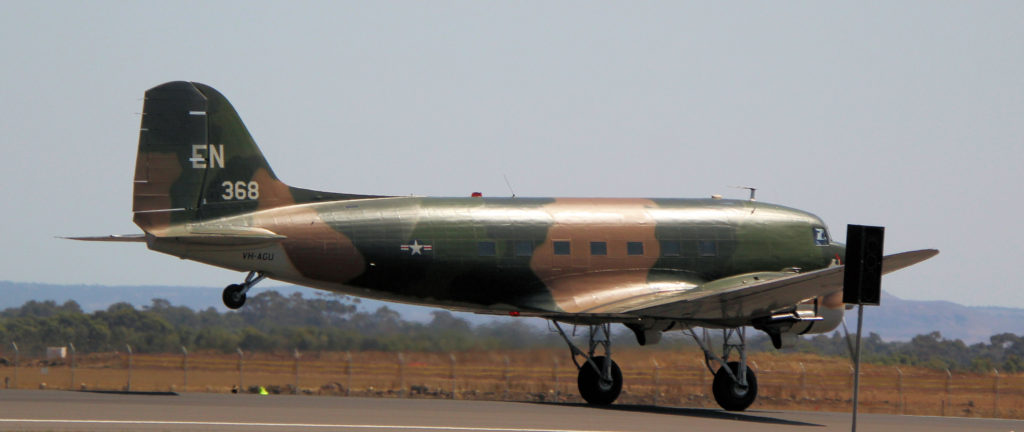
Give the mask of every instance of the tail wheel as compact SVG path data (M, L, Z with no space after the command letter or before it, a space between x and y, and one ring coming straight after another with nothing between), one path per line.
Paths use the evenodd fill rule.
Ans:
M608 405L614 402L620 394L622 388L623 380L621 371L619 367L614 361L603 356L596 356L591 359L598 367L603 370L606 360L611 362L611 380L602 380L600 375L590 363L585 363L580 367L578 375L578 387L581 395L590 405Z
M717 403L724 409L730 411L742 411L749 407L754 401L757 395L757 381L754 372L747 366L745 375L746 377L746 387L742 387L731 378L724 368L720 368L715 375L713 382L713 394ZM732 371L734 376L739 374L739 362L729 362L728 366Z
M242 307L246 300L246 296L243 291L244 289L243 285L237 284L232 284L225 288L222 295L222 299L226 307L230 309L238 309Z

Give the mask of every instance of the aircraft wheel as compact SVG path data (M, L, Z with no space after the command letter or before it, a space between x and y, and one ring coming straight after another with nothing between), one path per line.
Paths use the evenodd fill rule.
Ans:
M713 394L717 403L724 409L730 411L742 411L749 407L754 401L757 395L757 383L755 374L748 366L746 370L746 377L747 387L743 388L736 384L729 376L723 368L720 368L715 375L713 382ZM729 362L728 367L732 370L734 375L738 374L739 366L739 362Z
M243 292L243 286L238 284L232 284L225 288L222 295L222 299L226 307L230 309L238 309L242 307L246 300L246 296Z
M600 375L591 365L585 363L579 370L578 377L578 387L581 395L590 405L608 405L614 402L621 392L623 381L621 370L615 362L602 356L597 356L592 359L599 368L604 368L604 361L611 361L611 382L606 382L601 380Z

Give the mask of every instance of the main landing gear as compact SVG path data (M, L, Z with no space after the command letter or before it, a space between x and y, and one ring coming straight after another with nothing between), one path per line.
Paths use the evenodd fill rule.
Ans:
M755 374L747 365L747 359L745 349L745 327L723 330L723 352L720 358L711 348L711 343L707 329L703 330L702 337L698 337L692 328L688 330L691 335L705 354L705 364L714 375L712 387L714 397L717 403L724 409L730 411L742 411L749 407L757 397L757 382ZM738 351L739 361L729 361L729 356L733 350ZM718 363L719 367L717 371L713 369L712 360Z
M712 388L715 400L724 409L730 411L742 411L749 407L757 397L757 381L754 371L748 367L745 349L745 327L723 330L723 347L721 356L717 355L711 347L711 342L707 329L703 330L702 338L698 336L692 328L687 330L705 354L705 364L714 376ZM573 361L578 369L578 387L581 395L590 405L608 405L614 402L621 392L623 380L620 368L611 358L610 322L589 326L588 350L585 352L576 346L566 334L557 321L552 321L559 334L569 346ZM733 351L738 353L739 361L728 361ZM604 356L594 355L599 347L603 347ZM719 365L718 370L713 369L712 360Z
M246 300L246 294L249 289L256 284L266 278L266 274L262 272L250 271L242 284L233 284L226 287L223 292L222 299L226 307L230 309L238 309L242 307Z
M582 351L571 341L557 322L552 321L559 333L569 346L573 361L578 369L578 388L582 397L591 405L608 405L614 402L621 392L623 380L620 368L611 358L610 323L606 323L589 326L589 347L587 352ZM595 352L600 345L604 351L604 356L595 356ZM582 364L576 357L583 357Z

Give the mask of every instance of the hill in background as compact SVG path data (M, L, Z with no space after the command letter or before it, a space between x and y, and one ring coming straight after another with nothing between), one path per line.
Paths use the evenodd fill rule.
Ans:
M908 340L916 335L939 331L945 338L962 340L967 343L988 342L991 335L1006 332L1017 334L1024 333L1024 309L1016 308L988 306L966 306L946 301L922 301L901 299L885 292L880 307L865 307L865 333L876 332L886 340ZM855 311L847 314L848 325L855 325L856 320Z

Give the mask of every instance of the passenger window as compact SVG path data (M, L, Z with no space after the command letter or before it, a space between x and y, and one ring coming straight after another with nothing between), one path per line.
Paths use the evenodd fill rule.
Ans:
M520 240L514 242L514 252L516 257L527 257L532 256L534 245L532 241L526 240Z
M478 256L496 256L496 249L495 242L489 241L483 242L478 242Z
M680 243L675 241L660 241L661 252L662 256L669 257L676 257L681 255L681 250Z
M627 255L643 255L644 253L643 242L627 242Z
M570 255L570 241L554 241L553 243L554 251L554 255Z
M712 257L717 256L717 242L710 240L700 240L698 244L698 248L699 256L704 257Z
M591 255L607 255L607 246L606 242L590 242L590 249Z

